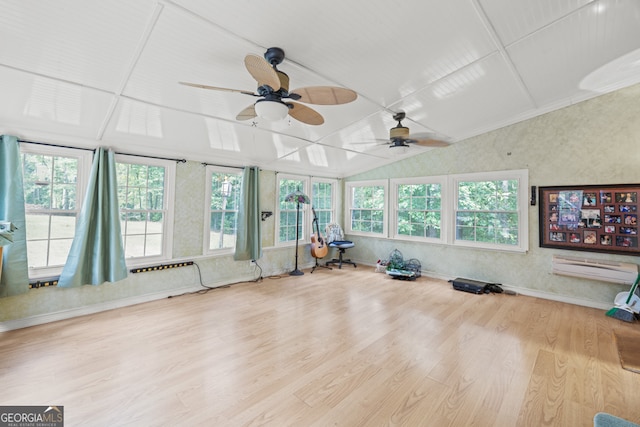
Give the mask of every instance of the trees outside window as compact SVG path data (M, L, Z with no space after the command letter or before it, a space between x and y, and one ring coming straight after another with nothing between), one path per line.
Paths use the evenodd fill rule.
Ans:
M324 235L325 231L327 225L335 220L335 190L336 180L320 180L314 179L312 182L312 193L311 195L312 205L315 211L318 222L318 226L321 235ZM311 230L312 234L316 230Z
M205 235L205 244L206 252L210 253L223 251L227 252L235 250L236 240L238 211L240 200L242 180L242 173L237 169L233 169L207 166L207 181L209 185L207 196L207 202L206 216L208 220Z
M305 221L306 213L309 207L305 204L300 204L299 216L296 220L297 210L297 204L293 202L286 202L285 199L288 194L298 190L308 195L308 178L280 174L278 177L278 191L277 195L278 199L278 212L277 225L278 237L277 244L295 243L296 239L296 223L298 227L298 236L300 240L304 241L307 236L309 228L307 221Z
M367 235L387 236L387 220L386 216L387 208L387 197L388 185L387 181L371 181L369 182L353 182L347 183L346 189L348 218L345 230L348 233Z
M126 156L118 156L116 168L117 172L118 194L123 242L126 258L153 258L164 259L170 257L171 246L172 214L168 207L173 205L173 195L169 189L173 187L175 168L174 162L155 159L149 159L133 161Z
M76 219L81 207L87 174L91 163L91 152L53 147L32 145L25 144L21 146L23 177L28 261L30 270L34 275L47 274L50 268L60 270L66 261L75 233Z
M396 197L395 210L396 208L395 236L399 238L405 237L419 239L440 239L442 235L442 183L417 183L397 183L394 188L396 193Z

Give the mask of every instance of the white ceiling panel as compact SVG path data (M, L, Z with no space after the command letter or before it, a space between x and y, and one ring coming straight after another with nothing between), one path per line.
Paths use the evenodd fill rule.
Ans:
M92 0L88 1L66 0L47 1L27 0L3 0L0 18L0 63L27 71L85 85L108 90L115 90L127 76L127 69L132 61L148 20L156 6L156 0L111 0L107 2Z
M593 3L562 19L507 48L509 54L515 66L539 107L551 104L567 103L587 97L589 93L581 90L579 86L582 79L598 68L623 55L640 48L640 2L636 0L603 0Z
M427 125L440 135L445 135L452 139L457 140L471 135L484 128L488 130L506 125L505 117L517 117L534 108L533 104L501 54L494 54L434 83L423 90L393 106L395 110L405 111L412 119Z
M477 0L487 15L503 45L509 45L515 41L528 35L574 12L585 5L593 2L596 0L538 0L534 1L526 0Z
M0 107L0 130L22 136L39 136L45 141L73 141L84 146L106 145L137 154L185 158L235 166L248 165L319 176L346 176L430 150L413 146L406 150L389 149L387 143L395 112L404 111L411 134L427 133L451 143L640 81L640 0L392 0L303 2L294 0L213 2L209 0L59 0L53 1L3 0L0 18L0 86L5 102ZM244 62L246 54L263 55L268 47L284 48L286 58L277 68L289 75L291 93L300 87L335 86L355 90L358 99L342 105L301 104L321 115L323 124L308 125L290 116L275 122L258 117L237 121L238 113L263 98ZM179 85L181 81L243 91L249 94ZM277 93L286 103L292 100L287 94Z
M31 74L19 72L13 69L0 67L0 92L3 100L0 104L0 126L16 129L35 129L41 131L46 130L56 134L68 134L80 138L95 139L112 102L114 97L108 93Z

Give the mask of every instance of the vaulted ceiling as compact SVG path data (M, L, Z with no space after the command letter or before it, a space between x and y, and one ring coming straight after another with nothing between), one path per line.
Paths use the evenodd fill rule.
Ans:
M296 0L255 1L165 0L1 0L0 9L0 133L14 134L23 139L85 147L108 146L130 153L174 157L227 165L256 165L272 170L341 178L420 153L449 148L428 148L412 145L406 149L389 148L384 142L395 123L391 114L403 110L407 117L403 122L413 133L424 133L452 144L469 137L524 120L640 81L640 1L634 0L378 0L313 2ZM177 84L181 81L254 92L258 85L243 64L247 53L262 56L268 47L284 48L286 59L277 67L289 75L292 89L310 86L337 86L355 90L358 99L344 105L308 105L325 117L324 125L308 125L289 117L275 122L262 119L236 120L237 114L257 99L237 92L200 89Z

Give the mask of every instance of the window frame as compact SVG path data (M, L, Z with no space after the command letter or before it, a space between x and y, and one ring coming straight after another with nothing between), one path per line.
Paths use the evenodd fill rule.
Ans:
M448 202L449 196L447 182L447 176L433 176L409 178L395 178L390 180L389 199L393 201L393 207L390 206L389 213L389 221L393 226L390 231L390 239L442 244L447 244L449 222L446 217L449 215L448 206ZM399 209L398 205L399 201L398 199L399 195L398 187L401 185L423 185L439 184L441 189L440 218L440 238L411 236L398 233L398 216Z
M91 170L94 152L94 150L70 148L37 144L21 143L20 147L21 163L23 154L38 155L57 157L75 158L78 160L76 182L76 209L74 209L76 216L76 229L77 227L77 218L81 211ZM29 265L28 270L28 278L34 279L53 276L61 274L64 264L60 265L52 265L33 267ZM25 216L32 212L27 207L25 202ZM56 211L50 208L47 213L50 215ZM27 238L26 243L28 248L29 241ZM47 240L50 243L50 234ZM23 176L24 183L24 170L22 170ZM21 168L24 166L22 163Z
M146 265L150 263L163 261L172 259L174 222L175 193L176 171L176 162L172 160L134 156L123 154L116 154L116 163L119 164L123 163L152 166L160 166L165 168L163 202L163 229L162 234L163 238L162 251L161 255L156 255L133 257L125 257L126 266L131 266ZM124 246L125 230L121 228L121 234ZM122 215L122 210L119 214ZM121 226L122 221L120 216Z
M345 188L345 210L343 227L345 234L349 234L359 236L363 236L383 238L388 238L389 218L389 180L371 180L369 181L351 181L346 183ZM380 186L384 188L384 197L382 210L383 216L382 225L383 223L383 229L382 233L366 232L353 229L352 224L353 196L355 188L372 187L377 187Z
M226 167L211 165L206 165L206 178L204 204L204 224L203 254L216 256L219 255L235 254L235 244L233 248L218 248L212 249L210 246L210 233L211 235L210 221L212 210L211 211L212 188L212 178L214 174L222 174L239 176L241 181L243 172L237 168ZM237 229L238 209L225 209L224 212L236 211L236 238L237 236Z
M276 181L275 202L276 210L274 243L276 247L282 247L293 246L296 244L296 240L280 241L281 215L280 195L281 181L286 180L296 180L301 181L302 184L299 190L310 197L309 194L310 178L306 176L291 174L282 174L278 173ZM298 244L305 244L310 243L311 232L309 232L311 224L309 219L311 215L310 212L311 210L309 205L301 204L300 211L301 209L301 233L298 237Z
M511 170L449 175L449 194L451 194L449 208L451 213L446 217L450 222L448 244L460 247L468 247L513 252L527 252L529 248L529 221L528 217L529 203L529 195L528 170L523 169L519 170ZM483 181L500 181L503 180L518 180L517 210L518 220L518 245L496 244L463 240L456 239L456 221L458 209L457 210L459 195L459 183L470 181L474 182Z

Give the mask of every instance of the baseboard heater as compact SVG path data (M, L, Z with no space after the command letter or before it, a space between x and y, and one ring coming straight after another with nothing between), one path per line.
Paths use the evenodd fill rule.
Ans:
M594 280L604 281L613 283L630 285L634 283L638 275L638 265L633 263L613 262L575 257L559 256L553 256L552 265L552 270L553 274L576 277Z
M128 270L132 273L139 273L155 271L183 267L192 265L195 263L192 261L186 261L184 262L180 262L168 264L163 264L144 267L133 268L133 269Z

